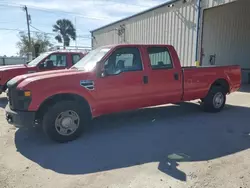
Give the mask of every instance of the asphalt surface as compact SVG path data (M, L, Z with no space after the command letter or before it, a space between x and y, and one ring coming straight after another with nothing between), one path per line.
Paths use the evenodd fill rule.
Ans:
M3 93L0 97L0 188L7 188L17 187L76 188L80 187L125 188L131 187L136 188L146 187L150 188L187 187L227 187L238 188L250 187L250 87L244 87L241 91L228 96L227 105L222 112L215 114L206 113L202 112L197 101L173 105L169 105L145 109L132 112L111 115L97 118L93 121L90 129L78 140L65 144L54 143L47 138L39 128L29 129L19 129L7 124L4 114L4 108L8 102Z

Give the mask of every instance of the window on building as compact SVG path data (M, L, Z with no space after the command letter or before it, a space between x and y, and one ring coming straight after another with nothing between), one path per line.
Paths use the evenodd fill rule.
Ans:
M142 69L142 64L139 50L137 49L139 48L131 47L128 47L124 48L120 48L115 51L109 58L105 63L105 67L109 75L116 74L118 74L122 72L137 71L143 70Z
M167 48L165 47L150 47L149 49L148 47L148 52L152 69L169 69L173 68L173 66L172 62L171 57Z

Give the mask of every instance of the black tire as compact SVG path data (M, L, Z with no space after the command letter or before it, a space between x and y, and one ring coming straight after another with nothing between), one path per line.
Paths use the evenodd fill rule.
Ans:
M202 103L202 104L204 111L209 112L215 113L219 112L224 108L226 101L226 94L225 90L221 87L217 86L213 86L215 87L212 87L207 95L204 99ZM221 95L222 98L221 99L222 101L218 103L216 106L215 97L219 95ZM219 103L221 104L219 105L218 105Z
M84 127L88 124L91 119L91 115L89 110L88 107L84 106L85 105L82 106L78 103L74 101L63 101L57 103L50 108L48 110L45 114L43 118L43 129L46 135L51 139L57 142L58 142L62 143L71 141L76 139L83 133L84 129ZM69 111L69 110L74 111L78 116L80 120L79 121L79 125L77 129L70 135L63 135L59 134L57 130L55 125L56 121L56 119L62 112Z

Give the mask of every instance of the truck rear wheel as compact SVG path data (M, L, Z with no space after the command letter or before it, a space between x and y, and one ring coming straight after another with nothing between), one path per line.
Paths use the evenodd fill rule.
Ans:
M226 101L226 94L225 90L221 87L217 86L213 86L215 87L212 87L207 95L204 99L203 102L203 106L204 110L208 112L212 112L214 113L219 112L224 108Z
M63 102L59 102L50 108L48 110L45 114L43 118L43 129L50 139L61 143L70 141L74 140L81 135L84 129L84 125L88 123L89 118L89 114L84 107L81 106L77 103L73 101L65 101Z

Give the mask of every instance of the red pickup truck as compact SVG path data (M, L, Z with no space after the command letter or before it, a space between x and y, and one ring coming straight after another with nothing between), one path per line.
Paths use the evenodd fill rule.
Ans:
M30 74L16 77L8 82L9 94L8 92L9 103L6 107L6 117L8 122L20 126L34 125L34 122L42 125L45 133L52 139L59 142L66 142L77 138L82 132L91 119L101 115L169 103L175 103L197 99L201 99L205 111L212 112L220 112L225 105L226 95L239 89L241 82L241 70L239 66L205 67L192 67L182 68L180 64L179 59L174 47L167 45L138 45L126 44L101 47L92 51L69 70L54 71Z
M24 74L43 71L54 70L69 68L71 67L85 55L85 53L81 52L74 51L70 51L60 50L62 51L47 52L42 54L35 59L28 63L29 64L2 66L0 68L0 94L6 90L8 81L16 76Z

